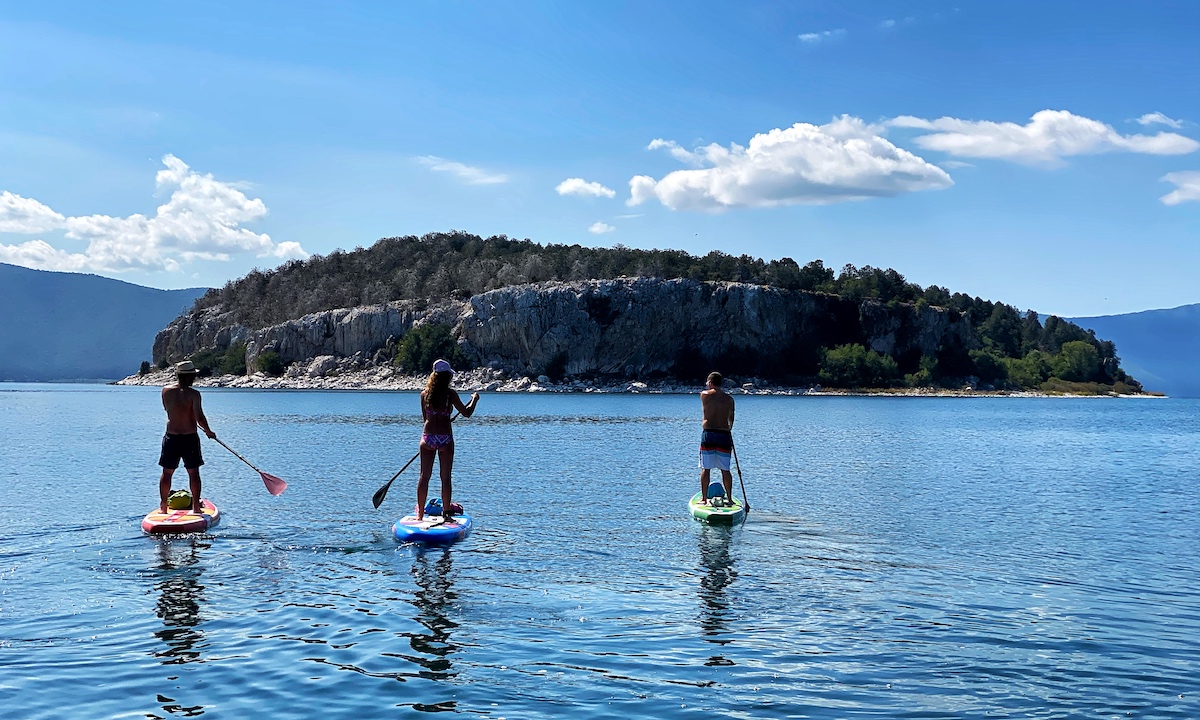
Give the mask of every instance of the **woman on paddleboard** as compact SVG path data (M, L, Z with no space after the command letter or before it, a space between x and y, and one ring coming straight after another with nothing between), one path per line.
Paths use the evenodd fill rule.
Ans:
M420 395L421 408L424 425L419 449L420 461L420 471L417 487L417 501L416 514L419 522L423 517L435 455L439 462L441 483L441 494L444 516L449 517L452 513L452 483L451 476L454 454L454 443L451 424L452 420L452 410L456 409L465 417L471 417L479 399L479 393L473 393L469 403L464 404L456 391L449 386L454 373L449 363L442 358L434 362L425 390Z

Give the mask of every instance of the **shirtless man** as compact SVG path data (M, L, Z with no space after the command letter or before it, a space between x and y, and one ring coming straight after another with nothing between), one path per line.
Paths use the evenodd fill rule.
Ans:
M726 498L732 497L732 475L730 469L730 458L733 446L731 431L734 423L735 405L733 397L722 390L723 376L717 372L711 372L707 379L707 389L701 393L703 415L699 465L701 469L700 480L702 503L708 504L708 488L710 480L710 471L713 467L720 469Z
M161 394L162 403L167 415L166 431L163 437L159 464L162 468L159 486L160 494L160 511L165 513L173 474L182 459L189 478L189 484L192 497L192 512L199 514L201 510L201 481L199 469L203 462L197 427L201 428L211 440L217 436L210 428L202 409L200 392L191 387L197 375L197 370L192 361L182 361L175 366L177 383L163 387Z

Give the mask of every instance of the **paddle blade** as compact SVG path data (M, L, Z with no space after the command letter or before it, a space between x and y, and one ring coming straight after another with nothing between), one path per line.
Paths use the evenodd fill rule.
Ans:
M260 472L262 479L269 493L274 496L279 496L286 490L287 484L283 479L264 472Z
M392 482L389 481L377 490L372 497L372 502L375 509L379 507L385 498Z

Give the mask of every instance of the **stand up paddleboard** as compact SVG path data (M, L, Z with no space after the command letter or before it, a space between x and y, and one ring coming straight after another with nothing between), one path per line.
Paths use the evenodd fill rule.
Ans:
M712 525L731 525L741 522L745 519L745 512L743 504L735 498L731 498L732 505L713 506L701 504L702 498L698 491L689 502L689 509L694 519Z
M464 512L447 519L443 516L426 514L422 520L418 521L415 515L406 516L395 523L393 527L393 534L398 541L420 543L431 545L448 545L464 538L470 533L473 523L471 516Z
M172 534L198 532L203 532L218 524L220 519L220 513L213 503L206 499L201 499L201 505L202 509L200 514L193 513L190 508L182 510L169 510L165 513L161 512L156 508L145 516L141 524L143 530L152 534Z

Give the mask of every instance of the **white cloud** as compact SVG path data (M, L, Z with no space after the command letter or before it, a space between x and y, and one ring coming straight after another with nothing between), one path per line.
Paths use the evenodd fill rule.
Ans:
M0 195L0 232L30 234L40 233L61 228L65 221L65 217L38 201L20 196L4 190Z
M589 226L588 232L599 235L612 232L616 230L616 228L603 222L598 221Z
M845 29L835 29L819 32L811 32L798 35L798 39L803 42L809 44L815 44L839 38L845 34Z
M0 261L25 267L59 271L74 272L94 269L87 255L78 253L69 253L55 248L41 239L29 241L18 245L0 245Z
M151 218L137 213L124 218L104 215L65 217L39 202L5 192L0 198L0 230L29 233L63 229L67 238L89 241L84 253L70 253L55 248L41 239L15 245L0 245L0 260L42 269L75 271L84 270L118 272L137 268L151 270L176 270L184 263L198 259L227 260L235 253L252 252L261 257L308 257L298 242L274 243L267 234L254 233L240 225L264 218L268 211L261 199L251 199L231 184L215 180L212 175L195 173L182 161L168 153L162 161L165 168L156 174L157 189L174 188L169 198Z
M705 165L705 158L702 154L689 151L682 147L677 142L661 139L654 139L646 147L647 150L667 149L674 158L686 164L698 167Z
M1146 113L1135 121L1139 124L1146 126L1153 124L1159 124L1166 125L1175 129L1179 129L1184 125L1183 121L1173 119L1160 112Z
M913 17L909 16L899 20L893 19L887 19L879 23L878 28L885 30L890 30L895 28L899 25L906 26L914 24L917 20Z
M611 198L615 197L615 191L597 182L588 182L580 178L568 178L555 187L556 191L559 195L575 195L587 197L600 197Z
M509 178L506 174L489 172L480 168L434 156L422 156L416 159L436 172L446 172L451 174L468 184L473 185L499 184L507 182Z
M971 163L953 160L948 160L937 163L939 166L949 170L976 167Z
M1003 159L1032 164L1055 164L1070 156L1118 151L1160 155L1188 154L1200 148L1200 143L1178 134L1161 132L1154 135L1122 135L1104 123L1064 111L1044 110L1034 114L1029 123L1022 125L1010 122L972 121L945 117L933 121L909 116L899 116L888 123L893 126L933 131L929 134L918 136L914 141L923 149L940 151L959 157Z
M1177 205L1184 202L1200 202L1200 171L1183 171L1170 173L1162 177L1161 180L1175 184L1177 189L1159 199L1166 205Z
M883 128L846 115L821 126L802 123L753 136L745 148L733 143L727 148L713 143L692 153L709 167L675 171L658 180L641 174L630 179L630 207L654 198L672 210L718 211L730 208L754 208L801 204L826 204L877 197L887 197L922 190L947 188L954 183L948 174L942 169L905 150L897 147L879 135ZM673 144L661 140L657 147L673 148Z

